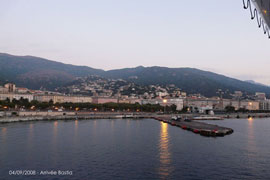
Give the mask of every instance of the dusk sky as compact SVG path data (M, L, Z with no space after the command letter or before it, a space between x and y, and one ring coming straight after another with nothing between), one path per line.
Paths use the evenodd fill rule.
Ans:
M270 52L269 47L270 41L258 27L256 21L251 21L249 11L243 9L242 0L197 0L193 1L173 0L71 0L0 0L0 52L16 55L28 55L37 56L69 64L84 65L105 70L128 67L145 66L192 67L215 72L243 80L253 80L270 85Z

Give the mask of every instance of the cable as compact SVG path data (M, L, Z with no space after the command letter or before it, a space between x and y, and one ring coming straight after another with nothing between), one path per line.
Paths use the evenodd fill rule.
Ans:
M266 25L265 24L263 20L258 14L258 12L256 8L252 9L250 0L246 0L247 3L245 3L245 0L243 0L243 3L244 9L248 9L248 8L250 9L251 17L252 20L256 18L257 19L258 27L261 28L261 26L264 32L264 34L267 34L269 39L270 39L270 34L269 30L270 31L268 26ZM261 0L261 4L263 4L263 1ZM270 4L269 5L270 7Z

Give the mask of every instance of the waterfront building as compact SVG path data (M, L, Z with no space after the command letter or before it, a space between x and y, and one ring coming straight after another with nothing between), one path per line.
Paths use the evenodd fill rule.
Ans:
M0 93L8 93L8 89L4 87L0 86Z
M25 99L27 99L29 102L33 100L34 98L32 94L22 94L6 93L1 93L0 96L0 100L3 100L1 101L8 99L11 101L14 99L19 100L22 98Z
M18 87L20 88L16 88L16 93L21 93L26 94L24 93L29 93L29 89L25 88L22 88Z
M54 104L57 103L91 103L92 101L92 97L86 96L72 96L56 95L34 95L34 99L40 102L48 102L52 101Z
M184 104L184 106L188 107L192 109L196 109L197 110L206 107L212 107L213 109L217 109L224 110L227 106L231 106L235 108L235 110L241 109L254 110L259 110L259 101L249 100L237 100L229 99L211 98L186 98Z
M8 92L13 93L11 92L15 92L16 88L16 85L11 83L8 83L3 86L7 89L8 89Z
M264 101L260 101L259 104L259 109L262 110L270 110L270 100L262 100Z
M141 100L141 104L152 104L152 105L156 104L160 104L162 106L167 106L176 105L177 108L175 109L181 111L183 109L184 105L184 100L181 98L156 98L154 99L143 99Z
M137 103L141 104L141 99L137 98L122 97L120 98L119 99L118 103L122 103L133 104Z
M184 106L187 107L194 108L192 109L196 108L197 109L203 107L210 107L214 108L219 106L220 102L220 99L216 98L186 98L184 102Z
M245 101L241 101L240 104L240 108L241 108L249 110L259 110L259 102L258 101L254 101L244 100Z
M97 97L92 97L92 102L96 104L113 103L118 103L118 98L112 97L107 97L95 96Z

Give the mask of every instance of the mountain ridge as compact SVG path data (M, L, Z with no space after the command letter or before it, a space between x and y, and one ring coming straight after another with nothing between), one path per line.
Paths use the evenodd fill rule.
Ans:
M124 79L138 84L145 85L158 84L162 85L167 84L175 84L176 86L189 93L200 93L208 97L217 95L216 92L219 89L232 93L237 90L243 91L251 94L257 92L264 92L269 95L270 91L270 87L263 86L259 84L254 84L208 71L204 71L199 69L186 67L184 68L172 68L157 66L146 67L142 66L138 66L134 68L127 68L111 70L106 71L101 69L97 69L86 66L78 66L57 62L43 58L31 56L15 56L8 54L0 53L0 81L17 83L17 85L33 89L44 89L53 90L59 87L64 86L78 77L84 77L90 75L96 75L107 78Z

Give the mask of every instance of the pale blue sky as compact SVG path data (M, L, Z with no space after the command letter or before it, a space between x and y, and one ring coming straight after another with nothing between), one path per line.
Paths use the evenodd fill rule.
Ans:
M245 80L252 79L270 85L269 65L270 55L269 45L270 41L257 26L256 21L251 21L249 11L243 9L242 0L225 0L221 1L211 0L89 0L0 0L0 52L8 53L16 55L30 55L42 57L61 62L79 65L85 65L96 68L109 69L128 67L134 67L140 65L146 66L193 67L212 71Z

